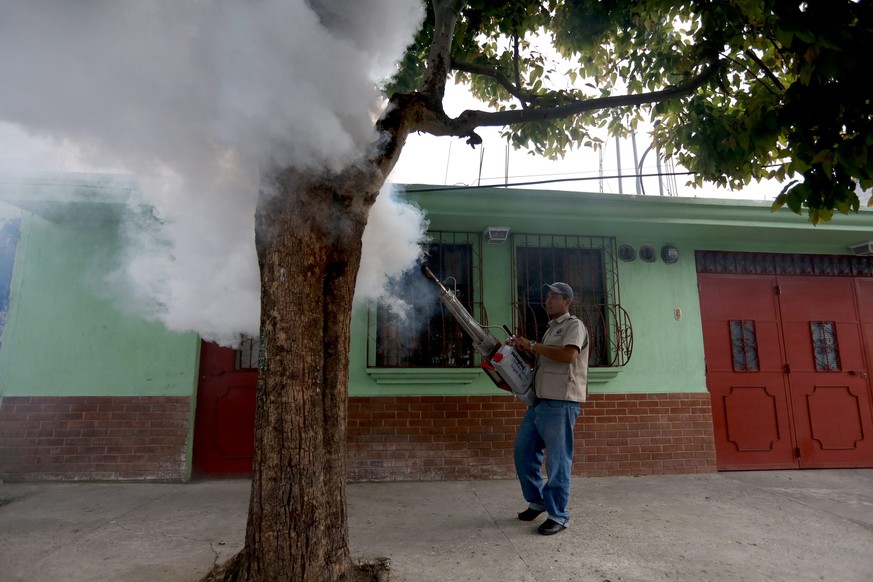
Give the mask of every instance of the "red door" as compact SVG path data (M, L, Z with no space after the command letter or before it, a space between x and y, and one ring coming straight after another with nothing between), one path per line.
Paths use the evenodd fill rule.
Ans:
M776 278L772 276L737 277L726 275L699 275L699 282L708 386L711 395L717 462L720 470L739 470L762 468L797 468L791 431L788 390L783 363L783 351L775 292Z
M873 279L861 279L859 278L855 280L855 288L862 334L862 338L865 349L865 361L867 364L867 371L868 377L873 370Z
M239 352L231 348L225 348L213 343L203 342L201 348L200 371L196 409L192 466L195 476L241 476L251 474L254 447L255 395L257 379L257 369L240 365Z
M870 466L873 461L873 417L871 413L869 387L864 357L860 323L856 308L854 279L848 278L783 277L779 279L781 292L780 297L784 336L787 347L789 378L801 468L826 468Z
M700 274L699 280L708 386L712 400L717 459L720 470L858 467L873 467L873 410L866 362L873 356L873 281L846 277L746 276Z

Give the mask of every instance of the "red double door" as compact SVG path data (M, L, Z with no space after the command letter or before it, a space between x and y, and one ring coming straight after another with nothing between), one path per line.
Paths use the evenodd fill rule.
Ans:
M873 360L873 280L848 277L750 276L702 274L698 276L703 324L707 386L711 394L717 459L719 470L862 467L873 467L873 413L869 365Z

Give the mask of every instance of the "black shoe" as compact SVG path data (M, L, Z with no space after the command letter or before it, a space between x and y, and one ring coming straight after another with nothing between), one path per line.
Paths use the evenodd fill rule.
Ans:
M537 510L529 508L524 511L518 514L518 519L524 521L531 521L541 514L545 510Z
M549 518L543 524L538 527L538 533L542 535L553 535L558 533L566 529L566 526L562 525L555 521Z

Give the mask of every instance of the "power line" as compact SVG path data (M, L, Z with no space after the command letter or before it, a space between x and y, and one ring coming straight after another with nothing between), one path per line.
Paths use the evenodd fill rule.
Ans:
M468 185L458 186L443 186L424 188L408 189L409 192L431 192L455 190L465 190L491 188L497 188L557 183L597 180L605 180L631 177L636 178L687 175L693 175L694 173L689 171L668 173L662 172L639 174L621 174L606 176L600 176L543 180L486 185L480 185L472 186Z

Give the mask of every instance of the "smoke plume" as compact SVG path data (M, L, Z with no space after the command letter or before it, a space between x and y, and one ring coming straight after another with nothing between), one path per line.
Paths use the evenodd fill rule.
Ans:
M371 210L363 238L364 249L356 287L356 297L375 299L388 307L400 317L404 317L411 305L392 293L392 284L400 279L405 271L417 263L421 256L420 244L424 242L428 222L420 208L400 199L400 188L387 184L379 194Z
M128 232L124 266L108 279L110 291L143 316L161 320L170 330L200 332L205 338L232 345L240 333L255 335L258 329L259 279L254 248L254 215L258 186L258 169L265 166L342 167L375 138L372 121L382 105L375 82L388 76L423 18L421 0L261 0L249 2L148 0L143 2L14 0L3 2L0 24L0 76L5 88L0 97L0 140L21 131L61 150L65 168L122 172L136 176L144 203L151 206L162 228L147 227L134 215ZM381 194L379 204L396 218L422 226L421 217L398 208L396 200ZM362 292L377 297L380 275L362 272ZM29 161L18 158L16 171L28 171ZM380 262L365 259L368 269Z

